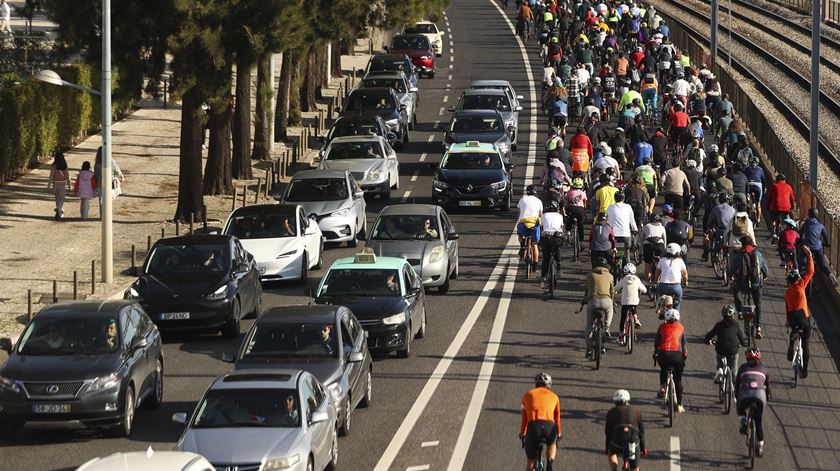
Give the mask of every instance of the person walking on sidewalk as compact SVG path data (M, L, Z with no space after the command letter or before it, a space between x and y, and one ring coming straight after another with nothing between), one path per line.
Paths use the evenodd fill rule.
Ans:
M78 175L74 185L74 193L81 198L80 205L80 212L82 220L87 220L90 208L90 201L97 196L97 181L95 175L91 170L91 165L89 161L85 161Z
M112 167L112 197L114 199L122 193L121 187L121 183L125 180L124 175L116 161L112 157L111 161ZM102 173L102 147L100 146L97 151L96 158L94 165L94 172L97 182L103 182ZM100 193L100 207L101 205L101 191Z
M49 190L52 186L56 204L55 211L55 219L57 220L62 218L64 214L63 206L66 198L66 191L70 189L70 182L68 166L63 153L60 152L55 155L54 161L50 168L50 173L47 185Z
M13 33L10 24L11 14L11 10L9 5L6 0L0 0L0 33L7 33L11 37L13 37Z

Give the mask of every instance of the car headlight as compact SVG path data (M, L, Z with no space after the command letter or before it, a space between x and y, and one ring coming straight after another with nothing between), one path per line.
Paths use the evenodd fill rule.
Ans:
M227 293L227 285L222 285L222 286L217 289L217 290L210 294L206 295L206 299L211 300L217 300L225 298Z
M128 288L125 293L124 296L125 299L133 299L138 300L142 299L142 297L136 289L133 286Z
M329 215L332 216L341 217L349 215L350 209L351 208L346 208L334 212Z
M443 246L435 246L430 253L429 263L435 263L439 261L443 258L445 251Z
M402 312L382 319L383 324L388 325L396 325L404 323L406 318L405 313L406 312Z
M338 401L341 397L343 392L343 390L339 382L335 382L335 383L330 384L327 389L329 390L334 400Z
M399 118L396 118L385 121L386 125L393 129L397 127L399 124Z
M499 182L491 183L490 188L493 190L500 192L505 190L507 185L507 182L508 181L504 180Z
M110 389L119 385L121 379L120 375L116 373L113 373L108 375L99 377L93 380L87 388L86 393L91 393L99 391L104 390Z
M426 55L418 57L421 60L429 60L433 57L432 56Z
M0 376L0 392L9 392L17 394L21 392L20 388L14 380L6 377Z
M367 176L366 180L371 181L378 181L384 179L384 173L380 170L373 170L368 173Z
M433 180L433 188L440 191L447 189L450 186L445 182L437 180Z
M275 259L279 259L294 255L297 253L297 249L289 251L277 255Z
M262 471L278 470L282 469L286 469L292 467L300 461L300 454L295 454L280 458L270 459L266 461L262 468Z

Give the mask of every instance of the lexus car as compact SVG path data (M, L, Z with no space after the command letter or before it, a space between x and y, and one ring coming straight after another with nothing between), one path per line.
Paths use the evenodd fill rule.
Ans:
M306 217L300 205L271 204L245 206L237 209L229 216L222 233L236 237L248 253L254 256L262 280L291 280L306 281L308 270L320 268L323 262L323 254L324 238L316 221Z
M427 37L431 43L436 56L441 56L443 51L442 37L445 33L437 27L435 23L427 21L420 21L411 26L406 25L403 29L402 34L421 34Z
M409 57L403 54L374 54L369 60L364 72L364 75L380 72L384 72L399 71L405 73L409 81L410 86L415 87L419 87L419 80L417 70Z
M452 144L473 141L495 145L508 161L511 157L512 146L509 132L505 126L504 119L498 110L461 110L454 113L449 123L444 129L445 133L443 140L444 150L448 149Z
M512 150L516 150L517 144L519 116L519 112L523 108L513 104L506 91L501 89L481 88L473 88L463 92L456 106L450 108L450 111L463 110L495 110L499 112L505 124L505 128L508 132L510 136Z
M350 171L356 181L366 194L379 195L386 199L390 198L392 189L399 189L400 184L399 171L399 164L396 153L386 140L378 136L360 136L356 137L343 137L334 139L327 148L322 158L315 159L320 169L343 170Z
M388 87L394 90L401 104L406 106L406 113L409 119L408 120L409 129L413 130L417 121L416 115L418 98L418 88L409 85L407 77L403 72L396 71L394 72L377 72L366 75L360 85L363 88L369 88Z
M427 37L421 34L401 34L393 37L391 41L390 46L386 47L387 51L393 54L404 54L410 58L420 74L423 74L430 78L434 78L435 72L435 53L431 43Z
M478 208L497 208L508 212L512 203L512 184L511 171L513 166L495 145L469 141L464 144L453 144L440 162L433 179L432 197L434 203L445 207Z
M160 333L140 306L134 301L112 300L67 302L51 305L38 312L28 324L14 348L9 339L1 339L0 347L10 355L0 371L0 433L11 436L27 422L42 423L63 423L90 428L104 428L118 436L130 436L133 430L135 411L140 405L159 406L163 400L164 358Z
M401 103L394 90L387 87L379 87L377 88L359 88L352 91L346 100L344 109L339 111L345 116L374 113L382 117L388 127L389 132L396 134L400 145L409 142L409 117L406 106Z

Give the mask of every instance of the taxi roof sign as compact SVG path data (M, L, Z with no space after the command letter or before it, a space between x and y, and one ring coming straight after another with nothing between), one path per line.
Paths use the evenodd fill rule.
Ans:
M478 141L473 140L471 141L467 141L466 144L467 147L479 147L481 143Z
M376 264L376 256L372 248L367 247L361 251L355 254L353 262L355 264L362 264L360 263L369 264Z

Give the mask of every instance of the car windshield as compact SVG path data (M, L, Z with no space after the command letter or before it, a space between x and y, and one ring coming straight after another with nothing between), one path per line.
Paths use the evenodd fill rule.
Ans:
M498 169L502 169L502 164L498 155L493 153L473 152L458 153L454 152L446 155L440 164L440 168L451 170L475 170Z
M195 274L223 272L230 265L227 244L202 244L176 245L163 244L156 245L150 254L146 272L151 275L174 274Z
M36 317L29 325L22 336L18 346L18 353L22 355L38 355L53 356L76 355L98 355L114 353L118 348L120 342L118 333L119 329L116 319L104 317L96 318L86 318L70 317L58 319Z
M503 129L502 123L498 117L490 116L463 116L453 118L450 128L451 132L470 133L500 133Z
M394 89L398 93L405 93L406 91L405 83L402 79L392 78L377 78L373 79L366 79L362 82L365 88L385 87Z
M241 239L260 239L294 237L296 236L296 218L294 212L282 212L270 213L266 212L261 214L235 214L231 219L225 233L228 235L233 235Z
M227 428L250 427L300 427L300 411L296 391L292 389L263 389L214 389L209 391L198 406L192 426L194 428Z
M429 49L429 44L428 39L424 36L398 36L392 39L391 49L397 50L402 49Z
M388 71L386 72L401 71L411 73L406 68L405 60L401 57L395 55L393 59L373 59L368 68L367 73L371 73L379 71Z
M335 123L329 132L327 139L329 141L338 137L351 136L379 135L379 130L375 123L376 122L364 123L356 121L346 120L342 119Z
M400 296L399 278L395 269L335 269L330 270L323 284L320 294L322 296Z
M347 185L344 179L340 178L317 178L313 179L306 179L296 180L292 182L286 198L287 201L313 202L326 201L338 201L347 199L348 195Z
M324 159L329 160L373 159L384 159L382 148L378 141L366 142L337 142L333 141L329 147Z
M435 216L419 215L390 215L386 216L381 216L377 221L372 233L372 240L437 240L439 235L437 222Z
M266 322L257 325L247 342L245 350L242 356L243 359L271 357L333 358L337 357L337 348L338 344L334 325L330 323L274 323Z
M406 33L412 32L410 33L431 34L436 34L438 31L434 24L424 23L420 23L410 27L406 27Z
M396 110L396 104L392 96L378 93L373 94L361 93L353 93L348 99L345 109L351 111L382 110Z
M488 109L502 111L510 111L511 107L507 97L503 95L465 95L462 101L461 108L466 110L477 109Z

